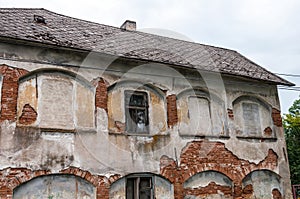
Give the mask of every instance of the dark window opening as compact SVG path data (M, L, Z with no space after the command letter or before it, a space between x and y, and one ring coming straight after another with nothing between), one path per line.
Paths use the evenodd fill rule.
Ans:
M131 178L127 178L126 185L126 199L153 199L153 188L152 177L129 177Z
M125 91L125 97L126 127L126 131L129 133L137 133L135 134L144 133L149 133L149 129L148 108L148 97L146 92L130 91Z

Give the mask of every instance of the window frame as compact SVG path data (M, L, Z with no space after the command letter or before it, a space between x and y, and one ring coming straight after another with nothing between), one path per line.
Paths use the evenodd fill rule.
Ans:
M124 93L125 121L125 131L127 134L134 135L148 135L150 134L149 109L149 96L147 92L146 91L134 90L125 90ZM133 120L130 111L130 109L136 112L135 114L136 118L138 114L137 111L139 110L144 113L145 127L144 131L138 132L137 130L137 126L132 123L138 124L136 123L138 122ZM132 96L142 96L143 99L142 104L144 105L131 105L130 102ZM134 119L137 120L137 119L138 118Z
M126 178L125 191L126 189L126 199L139 199L141 193L139 192L144 190L146 189L141 189L140 184L142 178L148 178L150 181L150 187L145 188L148 189L150 189L150 199L154 199L155 193L154 194L155 189L155 185L154 181L155 179L154 175L146 174L136 174L128 176ZM133 193L132 197L130 197L128 196L129 182L127 181L132 180L133 182L133 187L134 187L132 191Z

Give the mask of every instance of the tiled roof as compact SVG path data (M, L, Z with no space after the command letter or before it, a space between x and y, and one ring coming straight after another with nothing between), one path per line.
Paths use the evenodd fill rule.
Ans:
M256 64L237 52L232 50L180 40L136 31L128 31L118 28L78 19L62 15L43 9L0 8L0 22L1 26L0 33L0 37L5 37L61 46L86 50L92 50L98 52L130 58L139 59L191 67L199 69L252 78L253 79L262 80L284 85L293 85L293 84L279 77ZM34 15L41 16L45 19L45 23L37 23L34 19Z

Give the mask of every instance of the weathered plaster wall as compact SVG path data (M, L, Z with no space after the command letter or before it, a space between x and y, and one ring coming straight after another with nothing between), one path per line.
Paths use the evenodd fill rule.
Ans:
M82 179L82 178L71 175L60 174L58 175L50 175L32 179L28 182L14 190L14 195L13 193L14 198L22 199L26 199L30 196L31 199L39 199L43 198L52 199L72 199L70 198L79 199L91 199L96 198L96 188L90 183Z
M157 64L130 62L100 55L89 55L56 50L21 47L13 50L16 46L1 43L1 47L0 72L3 78L1 96L0 169L0 198L12 198L13 189L34 177L64 172L81 177L92 183L96 190L96 199L108 199L110 191L115 197L124 195L124 189L114 188L111 184L118 179L132 173L153 173L170 180L175 199L192 198L248 198L255 197L259 198L274 197L291 198L288 166L283 132L280 115L280 108L276 86L265 84L261 87L261 82L250 82L236 78L195 71L188 72L174 67ZM148 93L150 102L149 114L150 122L150 135L140 136L125 135L124 130L124 90L137 89ZM241 137L238 130L242 125L240 110L236 109L234 101L243 96L250 96L263 100L269 107L269 112L264 110L260 117L270 119L263 123L262 130L269 126L272 131L271 136L264 136L264 132L250 138L246 136ZM189 127L191 117L188 104L188 100L191 95L186 91L192 89L206 91L210 106L210 119L206 118L193 125L202 124L211 121L210 132L201 132ZM51 68L60 72L50 74L41 72L37 76L19 81L25 74L41 69ZM263 185L255 183L269 175L269 170L278 175L279 183L271 177L271 185L266 179ZM232 186L221 181L223 175L232 181ZM260 197L258 187L265 186L265 195ZM61 70L75 74L79 77L61 75ZM128 79L132 82L139 82L138 87L125 83ZM262 175L253 175L262 169ZM120 180L117 187L124 187ZM201 176L203 180L198 181L196 176ZM170 188L156 191L164 192ZM41 169L43 174L37 174ZM206 175L202 172L211 172Z

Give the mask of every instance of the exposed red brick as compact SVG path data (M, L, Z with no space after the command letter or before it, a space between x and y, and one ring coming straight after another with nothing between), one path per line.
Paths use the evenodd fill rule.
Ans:
M264 135L269 136L273 135L272 134L272 129L269 127L268 127L264 129Z
M228 186L225 186L219 185L214 182L210 182L206 187L201 187L192 189L190 188L186 188L184 192L185 194L183 195L187 195L196 196L200 198L205 198L210 195L217 194L219 194L219 192L222 192L226 197L234 195L233 194L233 192L232 187Z
M177 124L178 122L177 105L176 101L177 101L176 95L172 94L172 95L167 96L166 101L167 99L167 112L168 122L168 126L171 127Z
M110 184L111 184L121 178L121 175L117 174L115 175L113 175L109 177L109 180Z
M253 197L252 194L253 196L253 190L254 192L252 184L248 184L250 185L246 185L243 190L242 193L244 199Z
M0 171L0 199L12 199L13 190L18 186L34 178L40 176L53 174L47 170L41 170L33 171L29 169L21 168L8 168ZM92 175L90 172L79 169L81 168L72 167L68 168L60 171L59 173L67 174L71 174L82 178L86 180L95 186L97 191L96 193L97 199L109 199L109 193L110 181L104 176Z
M282 127L282 121L281 112L278 110L274 108L272 110L272 117L274 125L279 126L277 127Z
M17 106L18 85L18 81L21 76L22 76L29 72L23 69L22 69L10 67L6 65L0 65L0 72L3 76L2 88L1 95L1 114L0 121L9 120L14 121L16 120Z
M34 110L35 109L28 104L25 104L22 110L22 113L20 117L19 118L19 123L22 124L27 125L31 124L35 122L37 118L37 112Z
M175 160L172 161L172 159L162 155L160 162L161 169L160 170L161 175L168 179L172 183L174 183L174 192L175 190L175 184L176 182L179 189L187 179L198 173L205 171L214 171L219 172L223 174L233 181L234 187L234 194L233 192L235 198L242 198L243 193L242 186L242 181L247 175L253 171L258 170L264 169L269 170L274 170L278 165L278 156L274 151L270 149L266 158L257 164L241 159L240 159L225 147L224 143L219 142L199 141L194 141L189 143L182 151L180 158L180 165L177 166ZM175 196L175 198L179 199L183 198L180 194L179 196Z
M273 199L282 199L282 196L279 190L277 189L273 189L272 191Z
M232 109L227 109L228 117L233 120L234 118L234 114Z
M102 79L98 80L96 88L95 101L95 106L99 108L105 109L107 111L108 92L107 91L107 83L101 78Z

